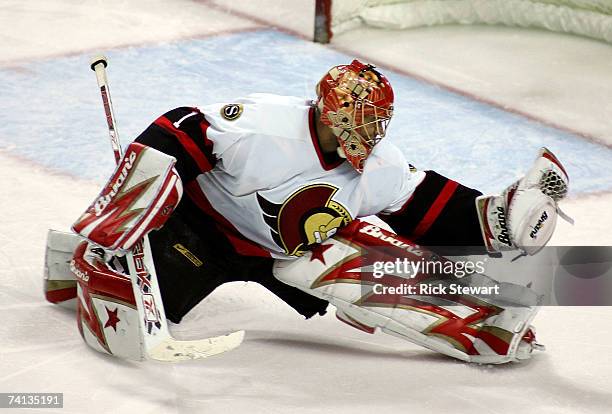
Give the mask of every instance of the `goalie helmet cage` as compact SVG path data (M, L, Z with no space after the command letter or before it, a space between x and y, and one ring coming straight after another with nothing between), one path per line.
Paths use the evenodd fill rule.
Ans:
M363 25L387 29L406 29L424 26L451 24L487 24L538 28L558 32L574 34L612 43L612 0L606 0L316 0L314 40L320 43L328 43L333 36L353 29Z

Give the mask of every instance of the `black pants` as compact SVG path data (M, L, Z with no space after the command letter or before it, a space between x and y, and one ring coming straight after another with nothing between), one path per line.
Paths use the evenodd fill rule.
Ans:
M198 209L185 194L176 210L161 230L150 232L149 237L161 292L167 318L177 324L191 309L223 283L235 281L251 281L259 283L275 294L306 318L325 313L328 302L317 298L277 280L272 273L273 258L243 256L236 253L227 239L218 229L214 221Z

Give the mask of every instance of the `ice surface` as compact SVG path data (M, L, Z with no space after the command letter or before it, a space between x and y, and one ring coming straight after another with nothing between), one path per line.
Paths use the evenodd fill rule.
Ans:
M158 116L175 107L227 101L253 91L312 97L320 74L336 63L349 61L351 57L318 45L274 31L259 31L110 51L108 72L120 134L127 144ZM601 173L610 166L612 150L522 117L391 71L386 71L394 86L396 114L389 129L388 139L398 145L411 163L422 169L432 169L486 192L498 191L520 176L531 164L541 146L547 146L564 162L572 179L573 194L612 189L612 177ZM106 128L97 88L91 82L92 74L88 70L88 54L21 64L18 71L13 68L0 69L0 84L5 85L0 102L0 125L4 125L0 138L0 147L54 169L88 178L104 180L112 169L112 158L100 163L100 154L106 152L107 141L90 137L104 137ZM31 108L46 108L54 110L36 111Z
M528 363L499 367L476 367L454 361L385 335L370 336L343 325L332 316L303 321L284 304L256 284L226 284L198 306L174 332L181 338L193 338L246 328L247 338L238 350L205 361L177 365L125 363L90 351L80 340L73 314L44 302L42 295L42 267L46 229L66 229L94 197L113 164L95 79L88 67L89 54L79 52L103 46L111 61L109 76L124 144L160 113L173 107L228 99L254 90L310 96L322 70L348 57L342 52L269 30L244 33L229 33L262 26L246 18L226 15L222 8L208 9L208 1L93 2L35 0L25 3L7 0L0 5L0 62L0 213L0 391L65 392L65 413L168 413L373 412L544 413L609 412L612 402L609 384L612 379L610 308L544 308L536 319L539 338L549 349ZM569 165L574 196L563 205L578 223L574 228L561 222L554 241L558 244L612 244L610 150L572 135L392 71L390 76L398 93L398 107L389 136L418 166L435 169L479 187L496 191L527 168L539 145L548 145ZM541 32L490 31L488 39L463 28L434 28L403 35L436 82L451 85L467 73L489 98L502 102L523 103L505 83L524 85L528 80L551 121L591 133L590 126L597 120L609 132L612 127L602 115L610 103L594 104L581 74L603 72L607 61L571 61L562 70L564 85L577 92L572 119L548 109L567 105L557 94L559 73L543 71L533 56L543 53ZM397 34L374 33L387 39L382 50L376 42L363 43L362 55L376 56L382 67L409 68L415 56L405 56L406 43L394 42ZM546 35L547 51L573 55L598 50L600 59L610 51L596 42L573 41L563 35ZM513 61L517 79L502 79L491 75L497 60ZM344 49L373 34L360 30L336 43ZM488 42L515 42L518 35L523 42L506 52ZM471 51L468 59L463 55L449 62L459 46ZM588 82L610 85L609 74ZM92 19L101 24L102 32L90 30ZM187 16L194 16L198 23L179 24ZM275 12L269 7L260 7L261 16ZM435 40L447 35L446 50ZM287 17L287 1L277 14ZM116 13L100 13L110 3ZM165 26L169 14L179 19Z

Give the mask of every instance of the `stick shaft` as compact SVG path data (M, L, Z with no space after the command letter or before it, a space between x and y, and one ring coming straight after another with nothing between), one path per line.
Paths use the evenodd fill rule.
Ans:
M172 337L168 327L148 237L144 235L126 255L133 290L139 315L141 358L172 362L204 358L231 350L239 346L245 336L243 331L234 332L227 335L194 341L178 341ZM107 59L103 56L96 56L91 63L91 69L95 71L102 98L112 147L117 165L121 162L122 155L106 73Z
M92 61L91 67L95 72L103 103L110 139L112 148L114 153L115 160L118 164L123 156L116 124L112 102L105 69L107 64L106 58L103 56L97 56Z

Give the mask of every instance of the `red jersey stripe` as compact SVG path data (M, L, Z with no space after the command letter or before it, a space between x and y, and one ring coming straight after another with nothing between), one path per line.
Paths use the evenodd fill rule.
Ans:
M415 239L424 235L430 228L436 220L458 187L458 183L450 179L444 186L438 196L433 203L415 229L411 237Z
M189 155L193 158L201 172L206 172L212 170L212 166L205 155L195 143L189 135L177 128L166 118L162 116L153 123L163 128L175 136L186 150Z

